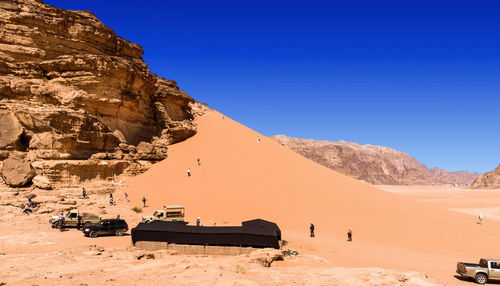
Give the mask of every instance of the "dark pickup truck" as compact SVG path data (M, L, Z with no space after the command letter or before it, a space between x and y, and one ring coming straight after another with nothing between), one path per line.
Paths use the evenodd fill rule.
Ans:
M485 284L489 280L500 280L500 259L489 259L483 258L479 260L479 264L460 262L457 263L457 268L456 272L460 275L474 281L479 284Z
M121 236L128 231L128 226L125 220L119 219L104 219L99 223L95 224L85 227L82 231L84 235L92 238L95 238L100 235L112 235Z

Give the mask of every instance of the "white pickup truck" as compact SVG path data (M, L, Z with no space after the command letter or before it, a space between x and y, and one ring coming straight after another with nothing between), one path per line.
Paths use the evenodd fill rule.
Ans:
M479 260L479 264L460 262L457 263L457 268L456 272L460 275L474 281L479 284L484 284L488 282L488 280L500 280L500 259L489 259L483 258Z

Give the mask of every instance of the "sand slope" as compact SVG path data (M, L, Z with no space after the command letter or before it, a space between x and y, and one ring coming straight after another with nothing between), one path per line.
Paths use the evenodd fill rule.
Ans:
M500 245L497 241L500 223L493 222L480 226L474 223L474 217L442 209L434 205L407 199L396 194L385 192L314 163L256 132L214 111L209 111L206 115L196 118L199 133L186 141L169 147L167 159L155 165L147 172L126 182L127 186L123 190L128 192L133 205L141 206L140 197L147 196L149 208L144 211L148 213L164 205L182 204L186 207L188 219L193 222L198 215L204 224L229 222L234 225L245 219L262 218L276 222L282 229L283 237L300 250L318 254L335 264L343 266L382 267L429 272L442 283L460 283L453 278L456 260L475 260L482 256L493 256L500 251ZM316 225L318 237L314 239L307 238L310 221ZM353 226L354 243L348 244L345 240L347 226ZM191 168L192 176L187 177L186 168ZM201 165L197 166L197 158L201 159ZM257 142L259 136L262 142Z

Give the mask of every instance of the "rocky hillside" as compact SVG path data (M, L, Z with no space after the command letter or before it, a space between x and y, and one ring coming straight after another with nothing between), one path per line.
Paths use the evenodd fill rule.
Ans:
M407 154L390 148L381 146L365 145L341 141L337 142L321 141L306 139L293 138L282 135L278 135L269 137L285 146L291 149L305 157L329 168L360 180L374 184L401 185L431 185L446 184L469 185L479 175L476 173L472 174L467 171L450 172L437 168L429 169Z
M500 164L496 169L490 172L479 175L475 180L472 185L473 188L500 188Z
M196 128L192 122L192 98L179 89L175 81L163 79L152 73L141 57L143 51L141 47L118 36L89 11L69 11L50 6L36 0L0 0L0 162L1 176L9 186L20 186L29 184L34 176L39 175L44 182L71 184L90 179L107 179L123 173L134 174L144 171L151 163L166 158L167 145L187 139L196 133Z

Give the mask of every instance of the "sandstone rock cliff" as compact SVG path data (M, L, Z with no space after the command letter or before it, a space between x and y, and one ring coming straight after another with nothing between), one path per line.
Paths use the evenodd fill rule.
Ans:
M77 183L81 180L97 178L105 179L124 173L134 174L148 169L150 162L165 159L168 145L185 139L195 134L196 128L192 122L191 106L195 101L178 87L176 82L158 77L150 71L141 57L143 51L140 46L118 36L89 11L69 11L50 6L36 0L0 0L0 160L6 160L13 151L24 153L22 161L30 163L36 174L42 174L55 183L68 182ZM7 161L1 172L5 182L10 183L13 170L12 161ZM16 181L16 185L28 184L34 174L30 174L22 184ZM111 161L102 163L102 159Z
M360 180L374 184L403 185L408 185L412 184L423 185L455 184L460 185L470 185L477 176L477 173L472 174L466 171L450 172L437 168L429 169L407 154L387 147L368 145L361 145L354 143L341 141L337 142L319 141L308 139L291 138L283 135L278 135L269 137L285 146L291 149L305 157L327 167Z
M472 184L473 189L474 188L500 188L500 164L496 169L490 172L479 175Z

